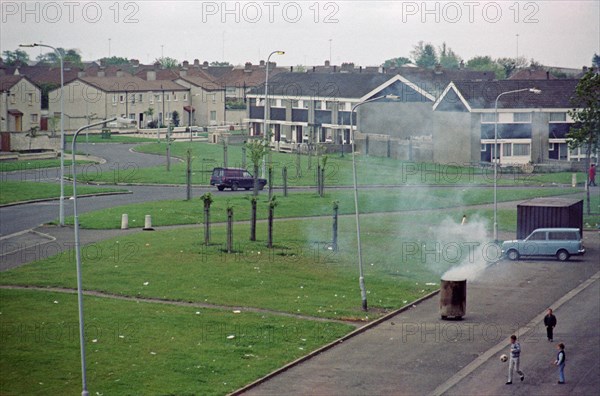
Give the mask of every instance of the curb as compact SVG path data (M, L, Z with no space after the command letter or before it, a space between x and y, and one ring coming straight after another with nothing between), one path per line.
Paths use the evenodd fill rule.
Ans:
M396 315L412 308L418 304L429 299L438 294L440 290L438 289L416 300L373 321L322 347L279 368L274 371L255 381L227 395L230 396L237 396L252 389L278 375L298 365L331 349L347 340L356 336L386 321Z

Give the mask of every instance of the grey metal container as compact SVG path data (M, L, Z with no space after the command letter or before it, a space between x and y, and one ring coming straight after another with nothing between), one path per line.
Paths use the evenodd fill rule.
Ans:
M465 315L466 311L467 280L443 280L442 278L440 289L440 314L442 319L454 318L459 319Z

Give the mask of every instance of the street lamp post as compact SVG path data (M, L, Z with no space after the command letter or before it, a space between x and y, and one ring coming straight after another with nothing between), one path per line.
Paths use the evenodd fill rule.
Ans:
M265 90L264 97L265 95L264 104L264 129L263 133L265 142L265 146L266 145L271 143L266 140L271 138L267 132L268 127L267 122L268 124L268 89L269 69L269 65L271 56L275 54L282 55L286 53L283 51L278 51L280 50L271 52L267 58L266 69ZM263 155L262 170L262 176L264 179L266 172L266 161ZM270 153L270 147L269 150Z
M495 105L494 112L495 116L494 125L494 145L493 156L492 160L494 161L494 188L493 193L494 207L494 211L493 234L494 241L498 241L498 233L497 210L497 174L498 164L500 160L497 153L498 149L498 134L497 130L498 124L498 101L500 97L504 95L527 91L536 94L540 94L541 90L531 87L533 88L526 88L514 90L503 92L498 95L495 100Z
M59 222L60 226L64 226L64 196L65 198L64 189L64 162L65 152L64 147L65 147L64 124L64 63L62 54L54 47L49 45L38 43L34 43L32 44L21 44L20 47L45 47L53 50L59 58L60 62L61 88L61 97L60 110L61 114L60 123L60 127L61 131L60 136L61 141L60 146L60 187L59 210Z
M358 107L364 104L372 102L381 99L397 99L397 96L393 95L385 95L363 101L356 104L351 108L350 119L351 136L352 140L351 144L352 150L353 180L354 199L355 209L355 215L357 238L357 249L359 273L359 285L361 293L362 307L363 311L367 311L367 298L363 271L362 250L360 232L359 210L358 205L357 168L356 170L355 150L356 152L355 146L356 144L354 130L353 114Z
M83 299L81 261L81 251L79 235L79 227L77 207L77 196L76 165L75 161L76 153L76 140L80 132L89 128L118 120L121 122L134 123L134 120L124 120L119 117L112 118L96 122L79 128L74 134L72 142L72 166L73 200L74 228L75 249L76 259L77 281L78 308L79 322L80 353L81 357L82 385L82 396L88 396L86 373L84 318Z

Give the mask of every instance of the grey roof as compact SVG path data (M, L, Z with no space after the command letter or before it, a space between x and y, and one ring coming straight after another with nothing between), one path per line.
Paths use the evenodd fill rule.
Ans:
M107 92L122 92L126 91L130 92L143 91L186 91L189 89L172 81L166 80L159 80L147 81L135 76L126 75L122 77L83 77L79 79L84 82L96 87L101 90Z
M282 95L292 97L314 97L329 98L333 100L337 98L360 98L395 77L392 75L361 73L340 73L336 74L314 73L299 73L287 72L278 74L271 79L269 77L269 95ZM260 95L264 94L264 83L251 90L250 94Z
M483 81L457 81L453 83L460 94L472 109L493 109L497 98L499 94L510 91L531 88L541 89L540 95L526 91L501 96L498 101L498 109L511 108L515 109L536 108L574 108L572 98L579 80L575 79L566 79L562 80L515 80ZM439 99L439 106L444 107L444 101L452 102L456 107L458 101L453 92L449 91L445 96Z

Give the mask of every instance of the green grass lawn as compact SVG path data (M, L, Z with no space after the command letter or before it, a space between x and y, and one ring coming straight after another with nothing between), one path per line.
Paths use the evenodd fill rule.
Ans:
M362 185L414 185L431 184L462 185L485 184L490 186L493 182L493 168L478 168L460 165L445 165L399 161L387 158L363 156L357 155L358 183ZM171 152L173 156L184 159L189 148L192 152L192 183L199 185L208 185L213 167L223 166L224 156L222 145L197 142L176 142L171 144ZM272 152L273 172L273 185L281 187L283 183L282 170L287 167L288 186L305 186L316 185L316 169L321 157ZM186 164L179 161L173 161L169 172L162 166L140 169L133 176L122 182L170 184L185 184ZM571 184L571 173L566 172L550 174L525 174L499 169L499 184L513 186L528 185ZM350 155L329 154L325 170L325 186L345 186L352 185L352 163ZM227 164L231 167L242 167L243 150L241 145L229 145L227 152ZM141 152L166 155L166 142L141 145L135 149ZM114 176L107 174L90 176L87 181L114 183ZM245 167L252 171L252 164L248 158ZM585 176L580 173L578 181L583 182Z
M140 303L85 296L84 301L85 314L87 381L90 395L121 395L132 394L155 395L221 395L229 393L289 362L349 332L354 327L337 323L303 320L273 315L244 312L238 314L228 311L160 304ZM0 322L2 331L0 339L0 392L4 395L72 395L82 393L76 295L25 290L0 290Z
M60 168L60 159L45 159L41 160L28 160L6 161L0 161L0 172L23 171L47 169L48 168ZM65 158L64 165L66 167L72 166L72 162L70 158L69 159ZM76 163L77 165L84 164L93 163L93 161L85 161L77 160Z
M420 189L407 187L391 189L363 189L359 191L359 206L361 213L389 212L443 208L460 207L493 202L493 190L488 188L442 188ZM122 214L128 214L130 228L143 227L145 215L152 215L152 226L159 226L189 224L199 224L203 222L203 203L198 196L189 201L174 200L118 206L80 215L79 220L83 228L101 229L120 228ZM352 189L326 189L326 196L322 198L315 193L306 193L294 192L285 197L277 195L278 205L275 210L276 218L332 215L332 201L339 201L339 214L354 214L354 201ZM250 220L250 203L247 198L250 194L231 193L213 196L214 201L211 207L211 222L221 222L226 220L226 205L233 205L235 220ZM530 188L526 189L498 189L498 202L574 193L580 190L568 188ZM263 219L267 217L268 203L268 195L263 191L259 196L258 217ZM72 218L67 218L66 223L72 224Z
M93 134L91 133L86 136L86 133L81 133L77 139L77 143L137 143L156 142L156 139L139 137L130 136L118 134L111 134L111 137L108 139L102 138L101 134L95 133ZM72 141L73 135L65 135L65 141L70 144Z
M51 199L60 197L60 185L53 183L44 183L25 181L2 181L0 184L0 205L18 202L41 199ZM109 192L121 192L126 190L119 188L102 188L91 186L78 185L77 190L78 196L89 194ZM72 194L72 184L64 183L65 195L68 199Z

